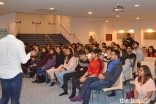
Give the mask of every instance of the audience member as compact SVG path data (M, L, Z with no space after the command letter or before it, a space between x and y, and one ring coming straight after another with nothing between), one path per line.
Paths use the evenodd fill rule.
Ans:
M85 47L84 50L89 61L93 58L91 58L91 52L90 54L91 50L90 47Z
M63 78L64 82L63 86L64 92L59 95L60 96L67 94L68 94L68 81L71 77L72 79L71 78L72 81L72 92L70 97L68 98L72 98L75 97L76 91L76 85L75 87L74 82L77 78L78 79L84 75L88 68L89 61L87 57L86 58L86 53L83 51L82 50L79 54L80 59L78 64L76 68L75 67L75 72L68 73L64 74Z
M141 104L149 103L150 99L151 101L152 96L154 96L155 86L155 84L153 80L152 75L148 66L144 65L140 66L140 67L138 71L138 78L137 76L135 80L134 95L134 102L135 100L134 104L142 103Z
M137 60L137 67L140 67L141 63L142 60L143 62L144 57L144 53L143 52L139 47L139 43L135 41L133 45L134 48L133 53L136 54Z
M133 61L132 66L133 69L136 61L136 55L131 51L133 51L133 47L132 46L128 46L127 48L128 58L132 60Z
M47 70L46 71L48 75L49 73L51 80L52 81L50 86L53 86L55 84L56 80L55 75L54 76L55 71L57 71L59 66L63 64L64 62L64 57L65 57L62 50L61 46L56 46L56 62L55 67L54 65L51 69Z
M109 62L111 61L111 54L112 48L111 47L107 47L106 54L107 52L107 56L103 56L102 59L103 61L108 63Z
M156 55L155 50L153 46L149 46L148 49L148 53L147 51L146 57L151 57L156 58ZM155 65L156 67L156 63L155 61Z

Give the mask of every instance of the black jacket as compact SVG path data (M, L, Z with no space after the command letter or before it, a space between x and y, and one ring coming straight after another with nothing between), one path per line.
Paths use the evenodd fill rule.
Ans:
M75 71L82 74L82 75L85 74L86 70L87 72L88 66L90 61L88 59L84 61L80 60L79 61L79 62L76 68L75 67ZM80 68L83 68L83 70L80 70Z
M112 84L114 84L116 82L120 75L123 69L121 63L117 63L119 64L114 65L112 68L111 72L107 72L107 71L104 73L105 79L106 80Z
M64 64L64 59L65 57L63 53L59 54L60 55L56 54L56 61L55 68L57 68L62 64Z

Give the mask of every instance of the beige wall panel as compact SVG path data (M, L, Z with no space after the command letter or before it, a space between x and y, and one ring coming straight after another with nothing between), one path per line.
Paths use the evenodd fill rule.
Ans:
M144 32L144 39L149 40L156 40L156 32Z

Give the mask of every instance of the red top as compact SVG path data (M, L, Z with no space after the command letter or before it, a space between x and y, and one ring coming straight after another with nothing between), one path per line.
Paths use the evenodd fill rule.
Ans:
M101 71L100 68L100 64L99 59L94 60L93 58L90 62L87 72L88 72L90 76L91 75L95 74L97 76L102 73L103 73L104 68L104 64L102 60L102 69ZM98 71L100 70L100 72Z
M149 56L152 57L156 58L156 52L153 56ZM149 57L147 52L146 57ZM156 60L155 62L155 67L156 65Z

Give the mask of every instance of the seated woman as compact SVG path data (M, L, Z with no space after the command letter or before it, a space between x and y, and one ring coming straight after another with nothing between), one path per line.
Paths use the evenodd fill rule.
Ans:
M149 46L148 49L148 54L147 52L146 57L151 57L156 58L156 55L155 50L153 46ZM156 60L155 62L155 68L156 66Z
M36 72L36 69L41 66L45 65L48 60L48 53L45 47L42 48L41 56L41 60L38 62L33 64L31 68L30 67L30 72L31 70L33 74L34 72L33 76ZM36 77L35 75L34 77Z
M52 47L49 52L49 55L47 63L43 66L38 67L36 73L37 75L41 74L46 80L46 76L45 71L50 69L51 68L56 64L56 60L55 51ZM50 80L49 78L47 81L47 84Z
M51 69L46 71L48 75L49 74L51 78L51 80L52 82L50 86L53 86L55 83L56 82L54 74L56 70L57 72L58 68L58 67L64 63L64 54L62 50L62 47L60 46L56 46L56 62L55 66L51 68Z
M41 53L39 45L36 45L35 44L34 49L37 54L34 58L34 61L37 62L41 60Z
M66 73L74 72L77 65L76 59L73 55L73 53L71 48L67 48L66 54L64 62L64 64L59 66L56 72L55 73L56 76L61 85L63 85L64 81L63 83L63 75Z
M142 104L149 103L148 101L152 100L150 99L153 98L155 89L155 84L153 80L152 75L148 66L144 65L143 65L139 68L138 73L138 78L137 76L135 80L134 95L134 102L135 100L134 104L139 104L137 103L141 104L140 103Z

